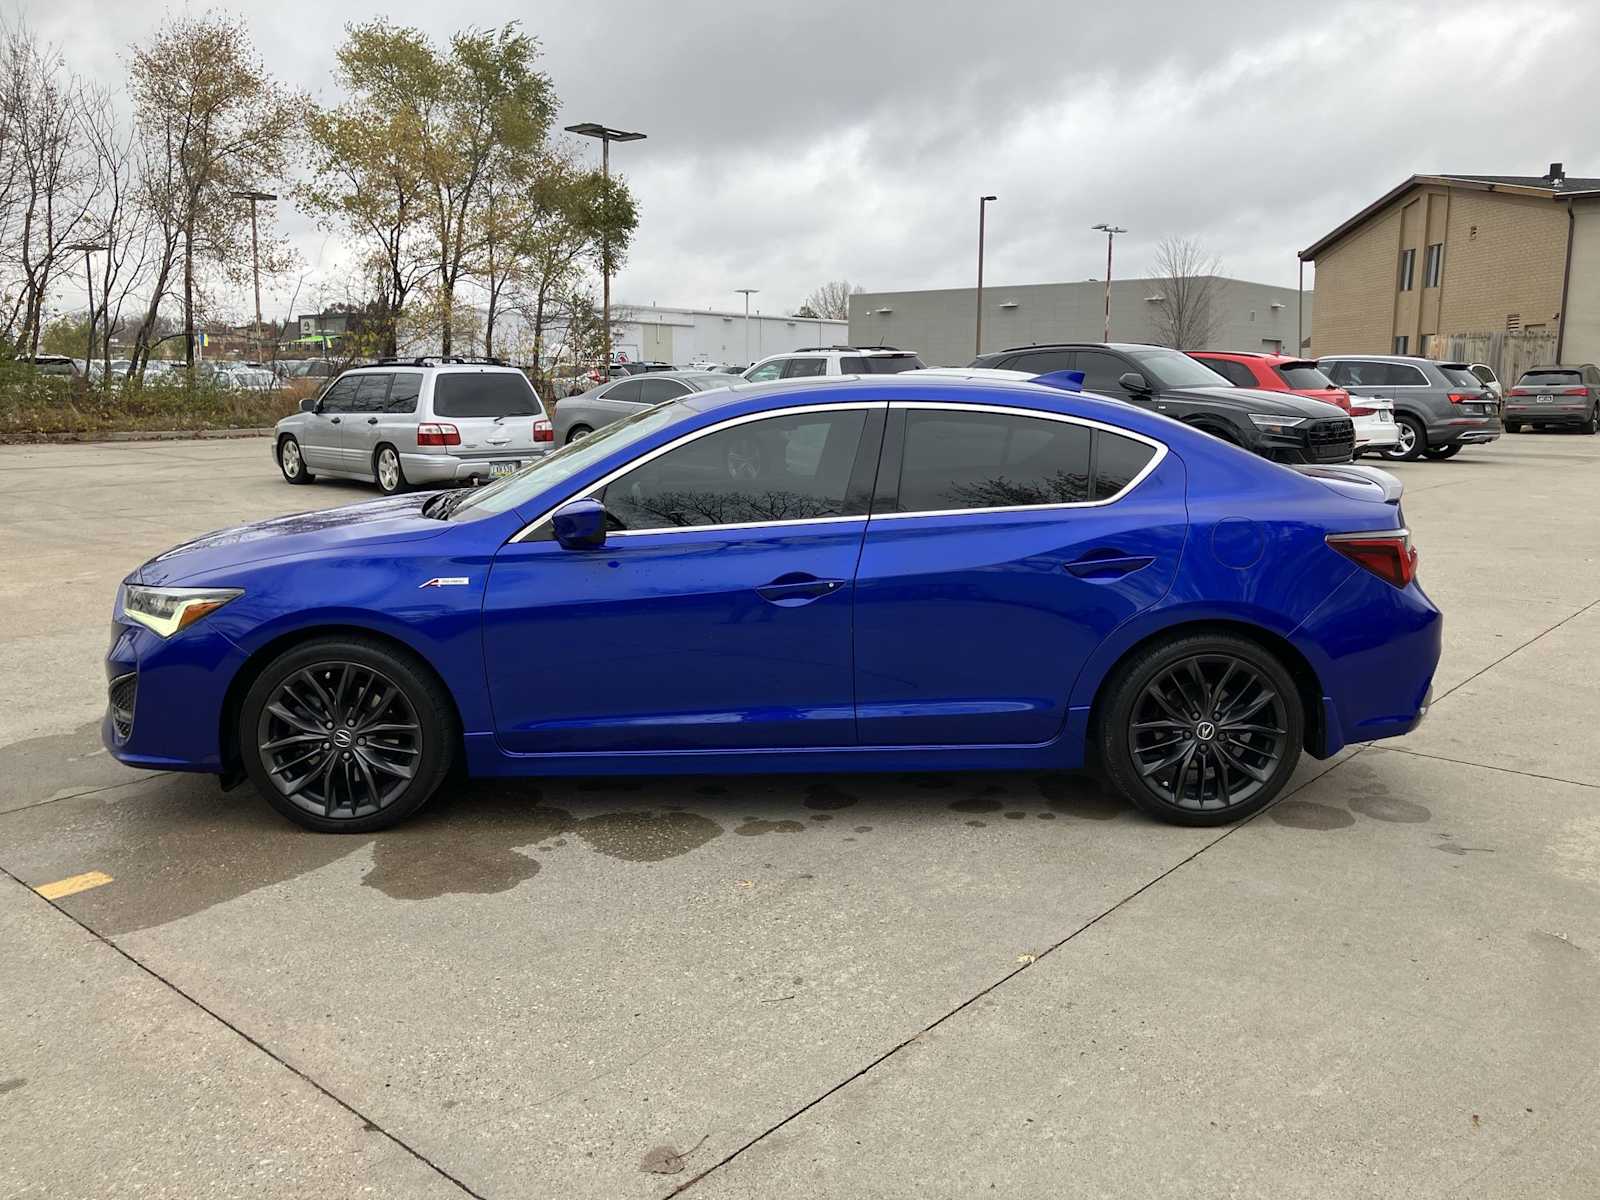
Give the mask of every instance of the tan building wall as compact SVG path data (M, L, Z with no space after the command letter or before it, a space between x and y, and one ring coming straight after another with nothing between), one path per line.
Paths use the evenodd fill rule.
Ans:
M1566 305L1567 316L1560 356L1564 362L1600 364L1600 200L1573 202L1573 238L1571 268Z
M1425 336L1504 330L1513 313L1524 327L1553 326L1558 318L1567 239L1566 207L1551 200L1470 189L1428 186L1412 189L1325 250L1316 261L1316 304L1311 353L1391 353L1400 334L1408 337L1408 351L1416 353ZM1425 287L1427 246L1444 244L1441 286ZM1399 290L1402 251L1415 251L1412 289Z

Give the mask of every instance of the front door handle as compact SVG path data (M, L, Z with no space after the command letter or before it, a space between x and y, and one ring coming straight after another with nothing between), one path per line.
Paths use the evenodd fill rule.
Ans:
M765 600L778 606L793 607L808 603L840 590L846 581L835 579L823 579L803 573L793 573L781 576L767 584L758 586L755 591Z
M332 424L336 424L336 425L341 423L341 418L336 416L330 418Z
M1104 556L1087 557L1065 564L1064 569L1079 578L1107 581L1124 577L1149 565L1154 561L1154 556L1142 555L1127 556L1121 555L1102 555Z
M367 423L370 425L375 425L379 423L379 419L375 416L368 418Z

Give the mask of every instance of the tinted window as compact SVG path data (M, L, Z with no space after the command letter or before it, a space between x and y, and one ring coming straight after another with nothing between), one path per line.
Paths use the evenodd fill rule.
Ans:
M841 359L840 368L842 374L893 374L921 368L925 365L915 354L901 354L885 355L848 356Z
M668 379L646 377L638 381L640 388L640 397L643 403L655 404L674 399L687 393L690 389L681 382Z
M1074 352L1067 350L1042 350L1021 353L1006 361L1004 365L1007 369L1027 371L1039 375L1065 370L1075 369L1072 361ZM1085 387L1089 386L1086 379Z
M1088 501L1091 429L1072 423L997 413L914 409L907 410L898 503L901 512L956 510L1079 502Z
M1306 390L1326 389L1333 386L1332 381L1314 364L1308 363L1283 364L1275 368L1277 374L1290 388Z
M826 374L827 363L826 359L819 358L799 358L789 360L783 372L783 378L819 376Z
M1417 368L1407 364L1352 360L1346 360L1332 365L1332 369L1327 372L1334 383L1342 387L1375 387L1425 385L1427 381L1426 376Z
M1095 500L1109 499L1127 487L1155 455L1155 448L1132 439L1098 430L1095 434L1094 469L1092 496Z
M642 403L644 383L643 379L631 378L615 384L607 389L603 394L604 399L635 403Z
M398 372L394 374L384 411L391 413L415 413L423 376L420 372Z
M1233 385L1241 387L1252 387L1257 385L1257 381L1248 366L1234 361L1208 358L1203 360L1204 365L1221 376Z
M344 413L354 411L353 404L359 382L359 375L346 375L335 381L323 395L320 407L321 411L329 413Z
M1167 387L1214 387L1226 385L1216 372L1179 351L1160 348L1132 350L1130 355L1142 371L1152 377L1151 381Z
M1518 382L1518 387L1549 387L1582 385L1584 381L1582 374L1574 370L1543 370L1526 372Z
M778 359L755 368L746 377L749 382L760 382L778 379L787 360Z
M353 411L364 413L377 413L385 411L385 406L391 375L386 372L362 374L359 378L353 404Z
M542 408L526 377L519 372L508 371L486 372L440 372L435 381L432 410L436 416L462 418L525 415L541 415Z
M1409 248L1402 251L1400 257L1398 275L1398 290L1403 291L1411 290L1414 284L1416 250Z
M1084 372L1084 390L1116 393L1124 390L1119 377L1133 369L1127 361L1117 355L1102 351L1081 351L1077 353L1076 368Z
M1439 369L1451 386L1480 391L1483 387L1483 383L1471 370L1464 367L1442 366Z
M602 497L615 528L622 530L656 529L803 519L845 515L848 483L867 413L860 409L772 417L710 433L640 466L608 485Z

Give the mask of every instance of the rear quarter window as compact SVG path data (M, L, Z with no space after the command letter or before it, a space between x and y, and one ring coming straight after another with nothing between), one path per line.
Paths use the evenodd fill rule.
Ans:
M433 414L442 418L493 418L522 415L542 415L543 409L526 376L516 371L453 371L440 373L434 381Z
M1441 366L1438 369L1451 386L1476 390L1481 390L1485 384L1471 370L1463 367Z
M1097 500L1110 499L1126 488L1150 462L1156 452L1153 446L1101 430L1096 430L1093 463L1092 499Z

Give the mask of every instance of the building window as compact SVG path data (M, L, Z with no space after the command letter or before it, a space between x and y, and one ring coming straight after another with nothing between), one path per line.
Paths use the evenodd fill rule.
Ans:
M1400 257L1398 277L1398 291L1404 291L1413 290L1414 282L1415 252L1414 248L1409 248L1402 251Z
M1423 288L1434 288L1440 286L1442 275L1443 243L1435 243L1427 246L1425 255Z
M1409 353L1409 339L1407 335L1399 335L1394 338L1394 344L1393 353L1397 355L1405 355Z

